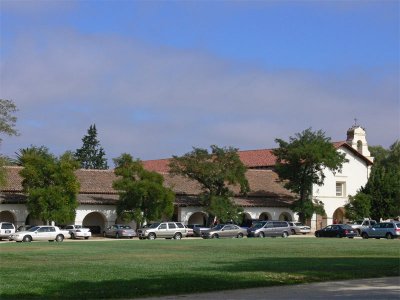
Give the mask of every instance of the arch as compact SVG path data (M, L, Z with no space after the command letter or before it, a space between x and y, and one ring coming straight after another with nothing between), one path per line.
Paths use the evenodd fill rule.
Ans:
M349 221L345 217L345 209L342 207L338 207L334 212L332 217L333 223L344 224Z
M44 222L42 220L35 218L30 214L29 213L25 220L25 225L31 225L35 226L40 225L44 225Z
M16 222L16 218L14 214L10 211L1 211L0 214L0 222L6 222L13 223L15 226Z
M197 224L205 226L207 223L207 217L208 217L206 213L202 212L193 212L188 219L188 224L191 225Z
M272 220L272 217L270 213L266 212L262 212L259 217L259 220L267 221L268 220Z
M280 214L279 219L281 221L292 221L292 217L290 213L286 212L284 212Z
M91 212L84 217L82 224L85 227L90 228L92 234L101 234L105 229L105 225L107 220L103 213L97 212Z
M252 224L252 220L253 222L251 215L249 213L245 212L243 212L243 217L241 226L246 227L250 227Z
M358 140L357 143L357 151L361 153L362 155L363 149L363 142L360 140Z

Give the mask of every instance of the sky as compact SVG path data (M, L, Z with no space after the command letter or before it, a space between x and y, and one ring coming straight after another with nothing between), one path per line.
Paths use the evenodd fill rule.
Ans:
M69 150L74 151L82 146L82 139L91 125L96 124L100 143L112 168L112 159L126 153L143 160L166 158L187 153L194 147L207 148L211 145L231 146L244 150L275 148L275 138L286 139L306 129L321 130L334 141L346 140L346 132L355 122L365 128L369 145L380 145L387 148L400 137L400 2L396 0L322 1L140 1L122 0L50 1L0 0L0 98L12 100L18 108L16 127L21 135L14 137L3 136L0 153L12 157L22 149L32 145L48 147L51 153L59 155Z

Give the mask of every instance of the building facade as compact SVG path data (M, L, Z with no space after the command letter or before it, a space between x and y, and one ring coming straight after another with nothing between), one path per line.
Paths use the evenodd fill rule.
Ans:
M320 216L314 215L309 224L314 230L333 223L335 219L339 222L346 222L344 215L344 206L348 200L349 195L355 195L359 189L365 185L368 179L372 162L367 144L365 130L357 125L348 130L346 141L334 143L336 150L346 155L347 162L340 173L325 172L326 177L323 186L313 186L313 197L323 202L327 216ZM244 213L244 223L255 219L268 220L298 220L297 215L290 210L290 204L294 201L296 196L284 188L273 168L276 160L270 148L261 150L239 151L239 156L248 169L246 174L250 187L250 191L246 197L240 196L237 190L233 199L239 205L243 207ZM91 228L94 234L101 233L107 226L118 223L123 223L116 214L116 204L118 200L118 194L112 187L112 183L116 179L113 170L82 170L76 170L76 175L81 185L78 197L79 206L76 211L75 224L81 224ZM171 176L168 172L168 159L143 161L145 169L158 172L164 176L165 185L173 189L176 194L174 220L189 224L205 224L208 216L204 208L200 206L199 197L201 190L198 184L185 178L177 176ZM19 175L20 167L6 167L8 181L7 186L2 189L0 196L0 221L12 222L17 226L28 224L33 225L39 225L43 223L30 215L26 205L26 198L22 190L22 179ZM136 228L136 224L131 222L132 227Z

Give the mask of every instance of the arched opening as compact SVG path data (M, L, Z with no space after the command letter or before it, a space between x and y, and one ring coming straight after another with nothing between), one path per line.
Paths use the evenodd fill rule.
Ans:
M43 221L39 219L35 218L30 214L27 215L29 216L27 216L25 221L25 225L31 225L33 226L44 225Z
M361 140L357 141L357 151L361 153L362 155L363 145L363 144Z
M98 212L92 212L88 214L87 214L83 220L82 225L85 227L90 228L92 234L101 234L105 229L106 218L105 217L102 213Z
M1 211L0 214L0 222L6 222L16 224L16 219L13 213L9 211Z
M345 218L345 209L342 207L340 207L336 209L333 214L333 223L340 224L344 224L348 222L348 219Z
M252 221L252 219L250 214L245 212L243 214L242 224L240 225L243 227L251 227L253 219Z
M272 220L271 214L267 212L264 212L260 214L259 219L260 220L264 221L271 220Z
M188 222L189 225L194 225L196 224L204 226L207 224L207 215L203 212L195 212L189 217Z
M284 212L280 214L279 219L281 221L292 221L292 217L288 212Z

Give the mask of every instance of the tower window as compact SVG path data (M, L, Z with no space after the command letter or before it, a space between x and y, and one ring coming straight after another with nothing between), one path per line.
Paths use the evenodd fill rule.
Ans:
M361 140L360 140L358 141L357 142L357 150L358 152L362 153L363 144Z
M345 196L345 182L336 182L336 195L337 197L341 197Z

